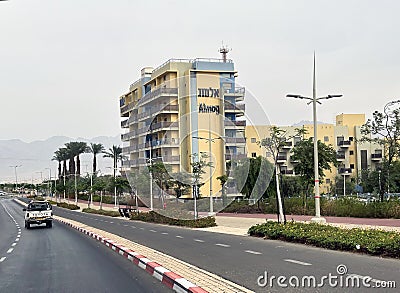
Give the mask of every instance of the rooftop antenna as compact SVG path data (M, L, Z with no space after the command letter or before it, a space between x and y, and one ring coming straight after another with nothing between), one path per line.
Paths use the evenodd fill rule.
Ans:
M219 50L219 51L222 55L223 62L226 63L227 59L227 53L232 50L230 49L226 46L225 47L222 40L222 46Z

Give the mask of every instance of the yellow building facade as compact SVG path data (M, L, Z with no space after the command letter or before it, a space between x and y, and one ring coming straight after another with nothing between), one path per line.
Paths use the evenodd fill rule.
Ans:
M211 162L213 168L205 168L206 173L202 176L205 184L200 189L201 196L219 196L221 187L217 177L225 174L226 161L233 157L246 156L244 135L245 121L238 119L244 115L245 106L244 101L245 90L236 86L235 80L237 73L234 68L234 63L228 59L171 59L154 69L150 67L142 69L140 78L131 85L128 92L120 97L121 126L125 131L122 138L126 145L123 149L124 154L130 158L123 163L126 169L133 171L143 168L156 161L160 161L169 166L171 173L187 172L191 173L191 163L199 158L202 153L207 155L206 161Z
M331 171L325 170L325 177L320 186L320 192L324 194L330 194L332 187L338 176L350 177L354 179L356 183L361 174L361 170L371 169L374 170L381 163L382 157L382 151L379 145L371 143L363 143L357 142L362 136L360 130L361 126L365 123L365 114L341 114L336 116L336 124L318 124L317 127L318 140L333 147L337 152L338 168L332 166ZM314 128L312 124L297 126L279 126L279 128L285 131L287 137L292 137L278 155L277 163L280 165L281 174L286 175L295 175L294 168L296 162L293 162L290 157L292 148L300 138L294 135L297 133L296 128L304 128L306 132L304 139L312 138L314 133ZM262 139L270 136L270 125L258 125L256 126L246 126L246 145L249 158L250 157L262 156L268 158L272 163L274 159L264 148L261 148L258 143Z

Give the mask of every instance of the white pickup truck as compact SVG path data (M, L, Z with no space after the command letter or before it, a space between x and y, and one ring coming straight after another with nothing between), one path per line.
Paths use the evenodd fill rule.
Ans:
M49 202L45 201L31 201L26 208L22 209L25 213L24 220L25 218L25 228L29 229L31 224L35 224L39 225L45 223L47 228L51 228L52 226L53 215L52 212L52 207Z

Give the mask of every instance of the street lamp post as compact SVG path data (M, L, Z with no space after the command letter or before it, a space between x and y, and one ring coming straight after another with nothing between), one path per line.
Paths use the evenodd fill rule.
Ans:
M52 188L51 184L52 186L51 181L51 168L45 168L46 170L48 169L49 171L49 179L48 184L49 196L51 196L51 188Z
M317 103L321 104L320 100L329 99L337 97L342 97L342 95L328 95L324 97L316 98L316 88L315 65L315 54L314 52L313 73L313 97L311 98L299 95L291 94L286 95L286 97L296 98L301 99L305 99L311 101L306 104L313 104L313 116L314 138L313 140L314 144L314 171L315 193L315 206L316 214L315 218L310 219L314 222L323 223L327 221L320 216L320 202L319 183L318 160L318 150L317 127L317 117L316 112L317 106L316 108Z
M15 186L17 187L15 187L17 194L19 194L18 189L18 181L17 172L17 168L23 166L21 165L13 165L15 166L10 166L8 167L14 168L15 178Z
M114 208L117 208L117 194L116 179L116 170L118 170L118 168L111 167L107 167L105 168L113 169L113 173L114 185Z
M344 178L343 181L344 179L343 184L343 195L345 198L346 194L346 176L348 172L349 171L345 171L343 175Z

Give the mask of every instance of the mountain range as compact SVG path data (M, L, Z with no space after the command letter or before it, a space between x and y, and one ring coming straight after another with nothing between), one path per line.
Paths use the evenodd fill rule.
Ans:
M101 136L90 139L82 138L72 138L64 136L56 136L43 140L34 141L28 143L18 139L6 140L0 140L0 183L9 182L15 182L15 169L17 170L17 178L18 182L30 182L39 183L42 179L49 178L50 172L47 168L51 168L52 177L56 175L58 163L52 160L54 152L59 148L64 146L65 143L73 141L81 141L89 143L102 143L107 150L113 145L123 145L119 135L114 137L105 136ZM92 160L92 154L84 154L80 156L81 162L81 173L91 172ZM112 167L112 160L108 158L104 158L98 154L98 168L103 173L111 173L111 170L106 167ZM19 166L16 169L12 166Z

